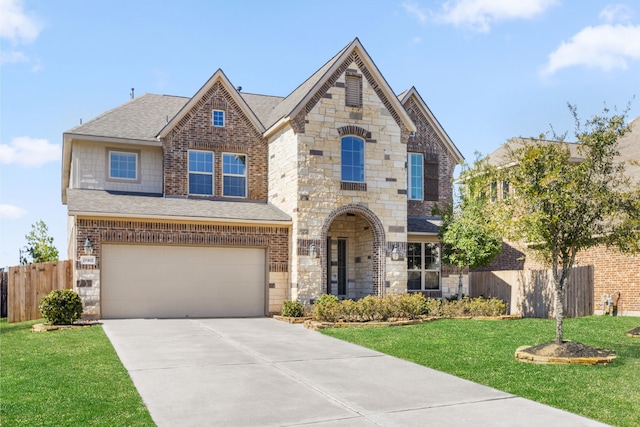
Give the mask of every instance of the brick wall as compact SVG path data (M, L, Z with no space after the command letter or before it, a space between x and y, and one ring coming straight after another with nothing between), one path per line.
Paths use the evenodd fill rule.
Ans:
M437 204L441 206L445 203L452 203L452 179L454 170L456 163L454 156L447 149L445 145L433 128L417 103L416 99L412 96L406 101L404 106L417 128L415 136L408 138L407 148L407 152L422 153L426 156L437 157L439 164L439 176L438 201L427 201L407 200L408 216L430 216L432 208Z
M214 167L215 197L222 197L222 153L236 153L248 155L247 168L248 200L266 200L268 187L267 174L268 163L267 154L267 142L254 127L220 82L216 82L203 96L167 136L163 141L164 155L164 193L169 196L188 196L188 149L214 151ZM212 109L225 111L225 127L216 127L212 125Z

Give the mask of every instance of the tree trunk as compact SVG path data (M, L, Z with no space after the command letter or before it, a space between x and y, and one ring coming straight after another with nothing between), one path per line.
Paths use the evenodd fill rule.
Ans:
M458 293L457 298L459 302L462 298L462 279L463 275L461 271L459 274Z
M556 338L555 342L560 345L563 341L563 326L564 308L563 303L565 290L562 282L558 283L556 282L555 307L556 329Z

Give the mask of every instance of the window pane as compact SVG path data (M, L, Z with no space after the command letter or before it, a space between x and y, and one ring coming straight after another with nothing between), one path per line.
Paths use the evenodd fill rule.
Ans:
M351 136L342 137L341 144L342 181L360 182L364 182L364 141L363 139Z
M224 111L218 110L213 110L213 125L216 127L224 127Z
M407 262L408 262L407 266L408 270L418 270L422 268L421 257L421 243L409 243L407 250Z
M410 291L421 290L421 272L419 271L410 271L409 273L408 271L408 276L407 289Z
M206 174L199 174L189 173L189 194L195 194L212 195L212 175Z
M246 182L244 177L230 176L224 176L224 187L223 191L225 196L240 197L246 197Z
M408 194L410 199L419 200L423 200L423 158L422 154L416 153L410 153L408 161L408 176L409 190Z
M137 155L133 153L110 152L110 178L132 179L136 179L137 171L137 167L136 163L137 159Z
M428 290L435 290L439 289L439 272L431 271L426 271L425 274L424 283L425 281L425 289Z
M209 152L195 151L189 151L189 171L193 172L212 173L213 167L213 153Z
M242 155L228 154L224 154L223 163L223 173L226 174L240 175L244 175L246 170L246 156Z

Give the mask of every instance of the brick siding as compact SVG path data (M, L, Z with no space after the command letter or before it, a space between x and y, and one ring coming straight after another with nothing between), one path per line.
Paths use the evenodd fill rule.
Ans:
M214 151L214 180L215 188L213 197L222 197L222 153L236 153L248 155L247 170L247 199L267 201L268 181L267 141L252 124L221 83L217 82L211 88L163 140L164 158L164 193L168 196L188 196L188 149ZM212 125L212 109L225 110L225 127L216 127Z

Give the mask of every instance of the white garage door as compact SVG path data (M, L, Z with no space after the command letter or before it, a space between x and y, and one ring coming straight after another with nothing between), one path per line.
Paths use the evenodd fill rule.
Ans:
M101 285L101 312L103 318L147 318L152 317L165 318L188 317L245 317L265 315L265 295L266 291L265 249L127 245L106 245L102 246Z

